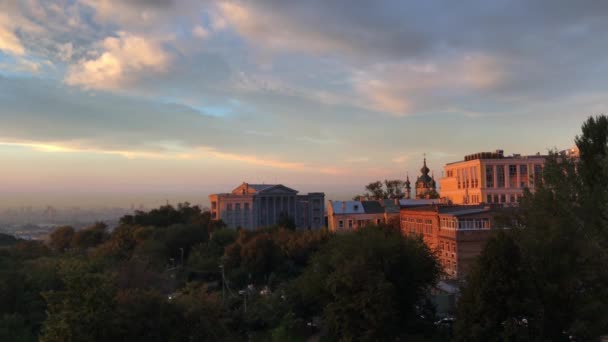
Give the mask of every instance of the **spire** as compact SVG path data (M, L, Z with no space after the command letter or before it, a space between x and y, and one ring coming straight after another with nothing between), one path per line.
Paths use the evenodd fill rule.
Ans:
M404 194L405 199L411 199L411 184L409 178L409 174L410 173L406 172L405 190Z
M425 154L423 162L423 166L420 171L424 175L428 175L428 174L430 170L427 166L426 163L426 154Z

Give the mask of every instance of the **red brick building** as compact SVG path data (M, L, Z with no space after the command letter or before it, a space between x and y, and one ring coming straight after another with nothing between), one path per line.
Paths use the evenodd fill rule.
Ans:
M469 271L475 259L484 248L485 244L495 231L495 222L496 210L486 206L456 206L435 205L413 208L402 208L400 212L401 230L403 234L421 236L423 240L436 254L442 266L447 278L462 279Z

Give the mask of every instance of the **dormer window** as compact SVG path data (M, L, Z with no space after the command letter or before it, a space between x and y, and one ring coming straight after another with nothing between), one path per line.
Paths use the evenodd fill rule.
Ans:
M358 205L354 205L354 210L357 211L358 211L358 207L360 207Z

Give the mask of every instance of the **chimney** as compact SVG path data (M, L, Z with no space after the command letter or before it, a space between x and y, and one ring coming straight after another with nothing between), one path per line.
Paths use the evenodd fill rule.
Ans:
M345 213L346 211L346 203L344 200L342 203L342 212Z

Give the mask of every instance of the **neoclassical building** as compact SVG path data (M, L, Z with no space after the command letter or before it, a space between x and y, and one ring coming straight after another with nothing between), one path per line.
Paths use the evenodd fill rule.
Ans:
M320 192L310 193L306 195L298 195L298 191L280 184L250 184L245 182L229 193L211 194L209 198L211 205L211 214L213 219L221 219L231 228L241 227L245 229L255 229L259 227L271 226L277 224L283 215L293 219L298 228L322 228L324 224L324 193Z
M510 156L505 156L503 150L497 150L493 152L481 152L465 156L463 160L447 164L444 168L444 177L440 179L441 190L441 197L446 199L455 204L469 204L490 203L516 207L526 188L533 190L536 182L540 179L546 156L538 154L534 155L526 155L514 154Z

